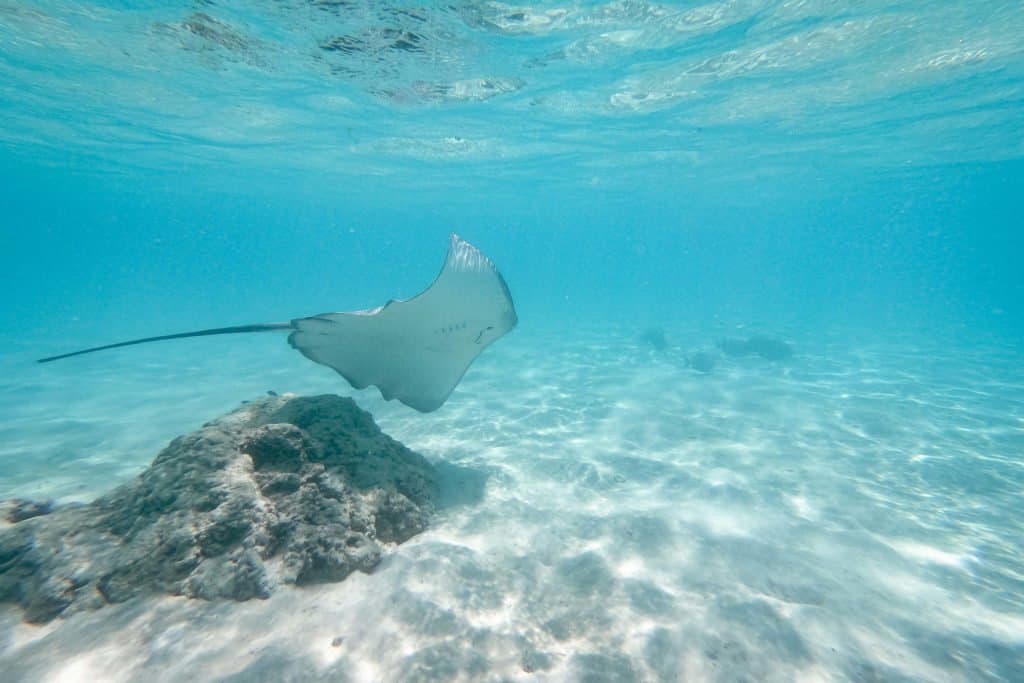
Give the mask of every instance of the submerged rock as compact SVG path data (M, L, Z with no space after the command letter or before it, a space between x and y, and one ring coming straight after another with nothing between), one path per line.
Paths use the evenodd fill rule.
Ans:
M0 503L0 510L4 519L12 523L16 523L31 518L48 514L53 510L53 500L40 501L36 501L24 499L14 499Z
M88 504L63 507L16 522L0 531L0 601L21 604L26 622L44 622L73 612L160 593L200 598L243 600L268 597L278 585L340 581L357 569L368 573L379 563L383 543L401 543L426 528L437 490L433 467L423 458L381 432L369 414L359 409L351 399L334 396L304 397L270 396L248 403L191 434L174 439L139 477ZM31 510L23 500L14 509Z
M754 353L768 360L777 361L786 360L793 356L793 352L792 347L786 342L775 338L764 336L756 336L751 338L747 342L748 348Z
M708 373L714 368L717 359L714 353L707 351L698 351L687 356L687 363L689 368L702 373Z
M652 327L644 331L640 336L640 341L657 351L662 351L667 348L668 344L665 332L661 327Z
M793 355L792 347L784 341L769 336L757 335L747 339L729 338L719 339L715 345L725 354L731 356L757 355L768 360L777 361L786 360Z

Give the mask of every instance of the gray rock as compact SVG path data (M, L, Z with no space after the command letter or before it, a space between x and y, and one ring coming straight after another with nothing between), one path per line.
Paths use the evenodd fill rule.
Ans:
M715 345L724 353L729 356L736 356L757 355L770 361L782 361L793 357L793 350L791 346L782 340L762 335L757 335L747 339L729 338L719 339Z
M748 348L754 353L768 360L777 361L787 360L792 357L793 353L792 347L784 341L763 335L752 337L747 341Z
M710 372L715 367L716 361L716 355L708 351L697 351L687 357L687 364L692 369L705 374Z
M54 508L49 514L22 519L0 531L0 601L21 604L26 621L39 623L78 611L159 593L212 600L266 598L280 585L340 581L356 570L369 572L379 563L383 543L401 543L426 528L438 490L433 467L423 458L381 432L371 417L347 398L270 396L248 403L191 434L174 439L139 477L89 504ZM24 500L7 509L31 509Z
M668 343L664 329L657 327L652 327L644 331L640 336L640 341L649 346L656 351L663 351L668 347Z
M37 501L22 499L13 499L0 504L0 510L3 518L12 523L16 523L30 518L48 514L53 510L53 500Z

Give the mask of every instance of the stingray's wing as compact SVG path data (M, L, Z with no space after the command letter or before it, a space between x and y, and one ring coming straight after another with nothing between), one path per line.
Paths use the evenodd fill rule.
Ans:
M469 243L452 234L446 262L433 284L421 294L409 300L393 301L377 309L347 313L331 313L280 323L267 323L218 328L144 338L95 347L40 359L43 363L102 350L157 341L201 336L268 331L291 330L289 342L310 359L335 369L359 390L376 384L386 399L394 398L422 412L433 411L444 403L472 361L485 347L516 326L517 318L507 286L492 262Z
M375 384L386 400L396 399L422 412L433 411L443 404L474 359L490 344L516 326L517 317L509 291L500 273L488 257L453 233L445 263L434 282L422 293L408 300L394 300L379 308L366 311L330 313L292 320L295 331L288 337L291 345L313 361L332 367L358 390Z

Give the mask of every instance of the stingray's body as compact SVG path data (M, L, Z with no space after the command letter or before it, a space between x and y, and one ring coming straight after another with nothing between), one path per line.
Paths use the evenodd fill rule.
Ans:
M492 261L472 245L453 234L444 266L434 282L424 292L408 300L393 300L378 308L361 311L327 313L284 322L225 327L132 340L40 359L45 362L106 349L176 338L265 331L290 331L289 343L308 358L337 370L357 390L376 385L386 400L395 399L422 412L434 411L444 403L474 359L491 343L516 326L517 317L508 288Z

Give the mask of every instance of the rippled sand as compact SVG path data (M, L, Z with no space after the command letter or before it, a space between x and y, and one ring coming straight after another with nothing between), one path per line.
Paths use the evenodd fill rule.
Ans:
M15 680L597 680L620 681L1013 680L1024 668L1024 515L1019 510L1024 477L1024 376L1019 349L994 343L970 347L925 340L793 335L797 355L786 363L722 358L707 376L687 368L683 351L708 346L708 337L671 329L669 349L652 351L630 330L545 335L519 330L480 358L446 406L427 416L384 402L371 392L352 393L328 370L309 364L276 338L184 341L35 367L22 349L1 360L0 495L88 499L140 471L169 439L265 390L354 394L388 433L435 461L445 483L443 506L430 530L391 552L373 575L354 575L340 584L280 591L270 600L228 605L164 598L126 604L39 627L21 625L15 609L4 609L0 630L0 668Z

